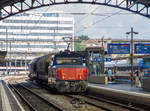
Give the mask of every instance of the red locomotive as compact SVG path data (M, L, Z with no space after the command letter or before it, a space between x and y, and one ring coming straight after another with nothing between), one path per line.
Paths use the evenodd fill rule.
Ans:
M29 68L31 72L30 77L35 79L38 81L43 82L47 84L51 87L56 89L59 92L82 92L86 91L88 84L88 70L83 61L84 61L84 57L78 53L74 52L71 52L67 50L66 51L57 53L52 53L45 56L40 57L34 60L31 63Z

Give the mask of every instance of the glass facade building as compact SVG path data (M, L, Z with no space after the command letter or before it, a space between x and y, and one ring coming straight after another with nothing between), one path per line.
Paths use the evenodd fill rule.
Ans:
M5 58L10 59L24 60L25 59L30 60L36 57L41 55L46 54L57 49L58 51L67 49L67 43L62 39L65 37L70 37L73 42L74 38L74 18L72 17L63 17L61 13L57 12L38 13L32 12L27 12L25 13L19 14L0 21L0 50L4 50L8 51L7 57ZM72 41L71 44L70 50L74 50L74 45Z
M64 17L62 16L62 12L50 12L45 13L39 12L40 13L31 12L27 12L25 13L19 14L0 21L0 50L3 51L7 51L7 54L5 58L9 62L0 63L0 72L2 72L6 74L10 74L14 72L16 72L13 74L19 74L24 70L26 74L27 72L27 65L29 61L37 57L44 55L53 51L62 51L66 49L67 48L67 44L64 40L63 38L65 37L69 37L72 42L73 40L74 42L74 18L72 17ZM74 50L74 45L71 41L71 44L70 50Z

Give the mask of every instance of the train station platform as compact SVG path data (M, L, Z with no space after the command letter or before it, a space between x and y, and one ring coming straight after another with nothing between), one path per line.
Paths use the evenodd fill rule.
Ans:
M3 80L0 80L0 111L25 111L16 98L7 85Z
M138 104L145 105L149 106L150 104L150 92L145 91L141 88L135 86L137 85L133 84L115 84L111 82L110 82L106 85L101 84L97 84L89 83L88 86L88 92L92 94L99 95L104 95L108 97L118 99L118 100L122 99L132 103L132 102L134 103L136 102Z
M124 91L133 92L147 94L149 94L150 96L150 92L146 91L141 88L136 86L135 84L125 83L120 83L112 82L108 82L108 84L106 85L101 84L97 84L89 83L89 86L93 86L107 88L111 89Z

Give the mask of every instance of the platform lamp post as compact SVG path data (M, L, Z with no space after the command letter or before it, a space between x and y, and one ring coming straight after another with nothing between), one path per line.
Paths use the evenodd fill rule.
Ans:
M25 72L27 75L27 54L29 54L28 50L27 52L26 50L24 54L25 54Z
M133 38L133 34L138 34L138 32L133 31L133 27L131 27L131 31L130 32L126 32L126 34L131 34L131 41L130 42L131 46L130 51L131 65L131 72L133 75L133 61L134 57L133 46L134 43Z
M10 60L9 58L10 62L9 60L10 71L9 71L11 75L11 61L12 63L11 56L11 40L10 42L10 46L9 44L10 48Z
M15 76L17 71L16 70L17 64L16 63L17 61L16 54L14 55L15 65Z
M55 33L56 35L56 29L54 29L53 41L54 45L54 50L58 49L57 48L56 43Z
M8 54L8 30L6 26L6 41L5 39L6 45L6 51ZM7 60L6 63L6 74L8 74L8 62ZM8 61L8 56L7 55L7 59Z
M29 57L28 55L33 53L28 51L30 50L26 51L22 54L25 54L25 73L27 74L28 61L29 60L28 56Z
M102 43L102 47L104 47L104 37L103 35L101 39Z
M25 53L25 73L27 73L27 50Z

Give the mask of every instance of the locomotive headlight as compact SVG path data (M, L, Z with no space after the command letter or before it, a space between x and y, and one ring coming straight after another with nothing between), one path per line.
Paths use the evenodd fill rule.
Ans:
M62 79L64 79L64 76L62 76Z
M82 78L81 74L80 76L80 80Z

